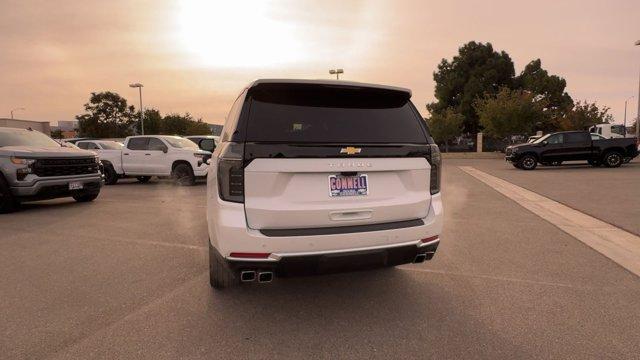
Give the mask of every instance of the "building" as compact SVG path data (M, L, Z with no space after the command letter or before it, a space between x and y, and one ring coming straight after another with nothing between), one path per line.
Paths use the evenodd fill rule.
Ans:
M39 131L49 136L51 135L51 127L49 121L38 121L18 119L0 118L0 127L20 128L24 129L28 129L30 128L34 130Z
M58 123L57 127L62 131L64 132L71 131L78 129L79 124L77 120L72 120L68 121L64 120L60 120L56 123Z

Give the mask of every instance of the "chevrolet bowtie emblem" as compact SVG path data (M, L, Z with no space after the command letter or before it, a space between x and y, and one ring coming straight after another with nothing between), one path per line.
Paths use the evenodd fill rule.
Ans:
M361 152L361 148L349 147L345 147L347 148L343 148L340 150L340 154L346 154L351 155L358 154Z

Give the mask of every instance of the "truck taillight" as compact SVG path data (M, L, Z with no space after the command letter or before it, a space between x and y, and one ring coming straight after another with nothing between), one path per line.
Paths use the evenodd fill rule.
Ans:
M432 143L430 146L431 147L430 154L427 159L430 164L431 168L430 177L430 192L432 195L440 192L441 179L442 165L441 154L437 145Z
M227 201L240 203L244 203L244 176L243 153L243 148L241 144L233 143L224 143L217 164L217 176L219 196L222 200Z

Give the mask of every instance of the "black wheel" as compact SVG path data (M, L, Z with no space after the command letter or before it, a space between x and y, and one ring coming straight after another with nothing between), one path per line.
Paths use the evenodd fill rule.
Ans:
M0 213L8 213L14 211L19 207L19 203L12 194L8 185L0 173Z
M519 167L524 170L533 170L536 168L537 164L537 159L532 155L526 154L528 155L523 155L518 162Z
M216 252L209 240L209 266L210 284L213 288L218 289L222 289L230 287L238 283L238 279L237 278L232 271L228 269L223 258Z
M606 167L611 167L609 168L618 167L622 165L623 159L622 155L619 152L615 151L608 151L603 157L603 162Z
M139 183L148 183L151 178L151 176L138 176L136 178Z
M105 164L104 167L105 184L108 185L113 185L117 183L119 177L115 170L111 164Z
M192 169L190 165L182 163L175 166L173 170L172 176L174 180L175 184L182 186L191 186L195 184L195 176Z
M78 202L90 202L94 200L98 197L99 193L98 191L97 193L93 193L77 195L73 195L74 200L75 200Z
M588 164L594 167L599 167L601 165L600 161L596 160L588 160Z

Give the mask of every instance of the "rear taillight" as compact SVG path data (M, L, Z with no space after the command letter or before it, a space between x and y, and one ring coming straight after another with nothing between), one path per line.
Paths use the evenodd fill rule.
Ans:
M430 155L426 158L430 164L431 168L430 177L430 193L435 194L440 192L441 176L441 172L442 165L441 154L437 145L431 143L430 148L431 146Z
M222 200L227 201L240 203L244 203L244 177L243 154L243 148L241 144L233 143L224 143L217 164L217 175L219 196Z

